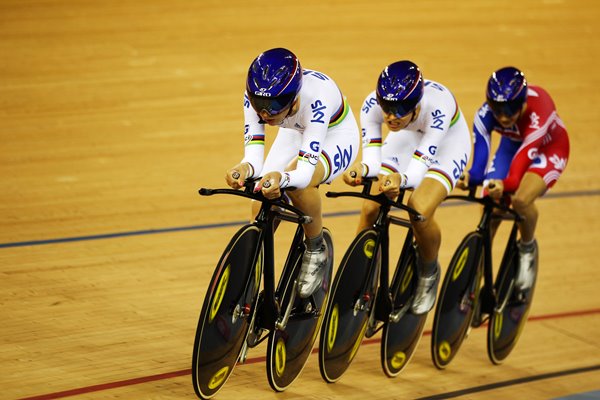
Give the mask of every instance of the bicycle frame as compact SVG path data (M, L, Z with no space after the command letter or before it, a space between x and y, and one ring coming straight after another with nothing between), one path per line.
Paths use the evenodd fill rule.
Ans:
M478 248L483 252L483 261L484 265L483 274L484 281L483 292L481 298L481 311L490 314L498 306L499 300L495 291L494 281L492 251L491 222L496 219L513 221L513 225L506 244L509 245L516 239L518 228L518 223L524 219L515 211L502 203L498 202L487 196L479 198L475 197L476 187L469 189L469 195L450 195L445 199L458 199L481 204L484 208L476 230L481 236L483 241L482 246ZM502 211L502 214L493 213L495 209ZM481 254L477 254L477 260Z
M262 243L264 254L263 260L264 264L263 271L263 277L264 297L261 309L261 314L257 316L260 323L259 327L269 330L279 327L284 327L289 316L289 310L285 310L282 318L280 306L276 297L274 257L274 223L278 220L284 220L298 224L292 243L301 243L303 235L302 224L309 223L312 219L296 208L282 200L283 194L280 198L272 200L265 198L261 192L254 192L252 182L248 182L244 191L229 189L200 189L199 193L204 196L219 194L230 194L261 201L261 207L254 222L259 229L258 244ZM252 264L256 263L262 246L258 245L253 253ZM238 317L251 315L251 311L247 306L243 310L237 310ZM281 281L294 271L283 271L280 280ZM291 247L289 256L294 250L294 246ZM289 211L281 211L277 208L282 208Z
M370 195L372 184L377 178L363 178L364 185L362 192L329 192L325 195L332 198L343 197L356 197L376 202L380 205L377 217L372 228L377 234L377 239L374 249L380 248L381 262L382 267L379 276L379 286L375 303L375 318L380 321L384 322L388 321L393 311L393 304L389 289L389 225L395 225L402 226L409 229L403 245L401 255L406 254L407 248L412 245L413 234L411 222L407 219L392 215L388 215L393 207L406 211L419 221L424 218L414 210L402 203L406 191L402 189L398 197L395 201L389 199L382 193L376 196ZM373 272L373 268L376 268L376 257L373 258L369 266L369 272L368 276L372 276ZM359 299L358 309L363 310L370 299ZM367 294L370 281L363 282L362 292ZM396 315L395 318L399 319L402 315ZM396 274L399 268L396 268L395 274ZM402 256L399 261L402 262Z

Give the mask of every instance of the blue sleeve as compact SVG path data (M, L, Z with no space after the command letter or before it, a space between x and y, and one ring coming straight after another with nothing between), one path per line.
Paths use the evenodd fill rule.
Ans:
M470 178L468 182L472 185L479 185L484 181L490 152L491 135L494 125L494 118L488 105L484 103L477 112L474 117L473 132L474 152L472 165L469 171Z
M522 142L513 140L507 137L503 136L497 149L494 158L487 174L486 179L502 179L506 178L514 156L520 147Z

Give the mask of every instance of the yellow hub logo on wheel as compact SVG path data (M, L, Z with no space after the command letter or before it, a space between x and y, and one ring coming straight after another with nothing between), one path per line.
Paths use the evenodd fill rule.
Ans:
M390 361L390 364L394 370L398 370L405 364L406 360L406 355L404 352L400 351L395 353Z
M230 275L230 265L228 265L223 272L220 279L211 304L209 318L209 323L213 321L219 309L223 299L228 283Z
M331 352L335 343L335 338L336 340L339 318L339 313L338 304L336 304L333 309L331 313L328 330L327 339L327 348L328 352Z
M469 249L467 246L463 251L459 258L455 267L454 270L452 277L452 281L456 281L456 280L461 274L465 266L469 253Z
M366 241L363 247L363 251L366 256L370 259L372 258L375 245L375 241L372 239L370 239Z
M451 354L451 348L450 344L446 341L443 341L439 344L438 349L438 354L441 360L445 362L446 361L450 358Z
M286 363L286 351L285 342L280 338L276 345L275 366L276 370L276 374L280 377L282 377L285 369Z
M502 332L503 318L503 314L500 313L495 315L493 329L494 327L494 338L497 340Z
M213 375L208 384L208 388L212 390L217 388L223 384L227 376L228 376L229 366L225 366L219 370Z

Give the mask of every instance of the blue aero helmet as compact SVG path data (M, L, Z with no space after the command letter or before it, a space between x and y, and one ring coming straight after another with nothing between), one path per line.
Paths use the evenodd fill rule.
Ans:
M298 58L289 50L282 48L274 48L261 53L252 63L249 67L246 84L246 90L250 103L256 112L259 113L264 110L270 115L276 115L287 109L293 102L301 88L302 84L302 69Z
M379 105L386 114L391 114L399 118L403 117L411 112L415 109L422 98L424 89L423 75L417 65L410 61L405 60L393 63L385 68L380 75L377 84L376 95Z
M504 67L494 72L489 79L487 85L486 96L487 102L495 115L513 116L519 112L527 99L527 82L523 73L518 69L514 67Z

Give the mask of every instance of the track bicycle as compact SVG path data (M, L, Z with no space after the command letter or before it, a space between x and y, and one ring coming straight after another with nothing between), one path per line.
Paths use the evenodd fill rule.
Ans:
M320 338L319 361L321 376L328 383L337 382L350 365L356 354L364 337L371 337L382 328L381 351L381 364L386 376L396 377L409 361L420 339L427 315L412 315L410 308L418 282L415 265L416 253L410 220L389 214L392 208L406 211L412 219L423 220L422 216L403 203L404 189L395 201L389 199L382 193L378 195L370 195L371 185L377 178L363 178L363 192L329 192L325 195L332 198L350 196L378 202L380 206L375 224L357 235L346 252L336 273L326 311ZM389 225L397 225L406 228L407 232L393 278L389 282Z
M499 364L508 356L516 344L526 322L533 296L538 265L538 254L536 242L534 269L534 279L531 288L524 290L517 290L514 281L518 270L519 258L517 243L518 222L522 221L522 217L515 211L503 202L496 202L490 196L475 197L476 187L472 187L467 195L451 195L446 199L455 199L483 205L483 211L476 230L466 235L455 252L446 272L435 311L432 331L431 352L433 362L437 368L443 369L451 362L471 328L481 326L488 318L487 353L492 363ZM494 220L510 220L512 225L500 265L494 280L492 260L492 233Z
M192 358L192 379L195 392L201 399L209 399L219 391L228 379L237 363L245 361L249 349L268 339L266 363L268 382L274 391L283 391L298 377L312 351L323 317L322 308L325 304L332 272L333 246L330 232L324 227L323 235L328 247L328 264L321 286L308 298L303 299L296 294L297 278L305 249L302 224L311 223L311 218L285 201L283 195L277 200L266 199L260 191L253 192L254 180L248 180L244 190L224 189L199 189L200 195L207 196L222 194L239 196L261 202L261 206L254 222L240 228L226 247L216 267L207 290L197 327ZM274 229L282 220L298 224L280 278L276 285L274 269ZM263 290L259 290L264 277Z

